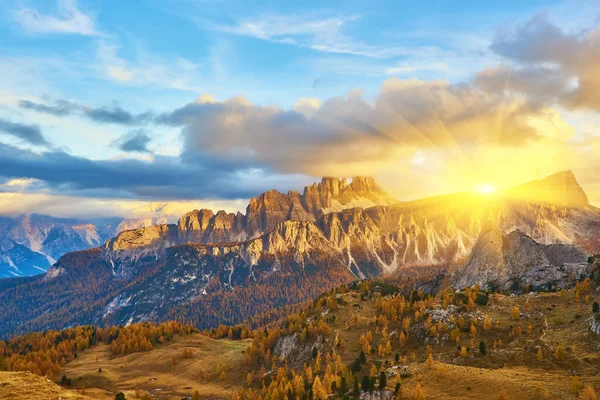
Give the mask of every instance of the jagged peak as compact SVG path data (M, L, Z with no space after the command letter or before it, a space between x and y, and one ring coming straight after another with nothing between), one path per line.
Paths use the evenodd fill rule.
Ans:
M590 205L586 194L578 182L572 170L564 170L551 175L539 180L532 181L506 191L509 196L528 201L552 204L575 208L584 208Z
M356 189L363 190L372 190L379 191L381 190L379 186L373 177L361 176L356 176L352 178L350 186Z

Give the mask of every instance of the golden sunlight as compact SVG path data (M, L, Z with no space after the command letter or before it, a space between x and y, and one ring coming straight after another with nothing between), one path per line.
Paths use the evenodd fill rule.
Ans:
M494 194L497 190L496 186L489 184L480 184L476 189L477 192L484 195L489 195Z

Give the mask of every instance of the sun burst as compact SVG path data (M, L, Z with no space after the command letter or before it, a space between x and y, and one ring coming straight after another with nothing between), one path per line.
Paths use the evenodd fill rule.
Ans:
M476 190L479 194L486 195L493 195L497 190L496 186L495 186L491 184L480 184L476 189Z

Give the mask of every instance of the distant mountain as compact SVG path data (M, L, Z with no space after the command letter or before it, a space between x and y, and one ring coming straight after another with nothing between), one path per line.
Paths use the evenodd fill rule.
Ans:
M65 219L36 214L19 216L15 218L3 217L0 226L0 278L27 276L45 273L50 266L61 256L71 251L80 250L97 246L116 233L115 228L118 220L108 219L91 222L74 219Z
M161 214L141 219L105 218L99 218L87 220L60 218L37 214L32 214L15 217L0 217L0 278L7 278L27 276L42 274L63 255L67 253L99 246L107 240L122 231L131 227L141 227L167 221L167 217Z
M184 215L177 224L166 224L121 232L97 248L68 254L60 258L44 277L0 283L0 335L88 323L127 323L149 320L184 319L204 328L224 323L237 323L258 313L312 298L322 292L345 282L368 277L404 273L411 267L468 265L461 277L466 285L476 281L486 265L509 271L485 282L505 287L520 279L531 267L522 267L522 263L553 272L565 263L577 263L588 254L600 251L600 210L590 205L572 173L562 172L540 181L491 196L463 193L408 202L396 202L370 178L353 178L351 182L330 177L304 189L303 193L269 191L251 200L244 214L198 210ZM485 245L488 235L497 239L494 245ZM487 227L490 222L497 228L489 235Z

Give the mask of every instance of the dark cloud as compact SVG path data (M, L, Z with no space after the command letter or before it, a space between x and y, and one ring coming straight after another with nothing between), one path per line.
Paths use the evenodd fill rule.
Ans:
M49 146L48 141L44 137L38 125L31 125L16 123L0 118L0 133L4 133L20 139L30 144L41 146Z
M27 100L21 100L19 103L19 107L26 109L33 110L38 112L51 114L57 116L65 116L70 115L80 108L75 104L65 100L58 100L53 104L49 105L45 104L37 103Z
M535 98L554 99L564 106L572 109L579 108L600 111L600 38L600 29L597 25L588 30L572 33L566 32L549 20L546 13L542 13L512 30L498 35L491 45L491 50L517 64L509 81L502 70L495 75L480 76L486 85L496 87L504 82L510 85L515 81L521 93Z
M505 57L519 62L528 63L538 63L564 61L575 57L582 39L576 35L571 35L567 34L554 24L549 21L547 13L543 12L535 16L530 20L514 29L500 34L496 37L491 45L492 50Z
M131 131L124 134L112 144L125 152L136 152L145 153L149 152L148 146L151 141L151 139L144 130L140 129L136 129Z
M107 198L182 199L230 199L247 198L272 188L274 179L277 183L276 187L283 190L292 187L300 187L300 182L306 183L306 177L295 175L283 176L268 172L261 172L250 169L234 169L211 158L196 159L194 163L185 163L174 157L157 157L150 162L131 159L98 161L75 156L57 150L37 153L0 143L0 182L10 179L22 178L39 180L47 192L48 188L54 194L88 197Z
M138 114L133 114L125 110L118 106L112 106L114 107L91 108L85 108L83 111L84 115L94 122L103 123L108 123L126 125L140 125L150 123L153 119L153 114L149 112Z
M154 115L150 112L135 114L125 110L116 104L110 107L105 107L93 108L65 100L59 99L60 100L51 101L47 104L37 103L26 100L22 100L18 103L21 108L49 114L61 117L64 116L77 115L89 119L94 122L104 124L116 124L133 126L134 125L142 125L150 123L154 121Z
M490 93L508 93L513 92L528 96L532 99L543 104L553 105L559 100L560 96L568 92L568 79L560 69L541 66L534 66L516 67L500 66L502 67L489 68L482 71L477 74L474 81L477 86Z

